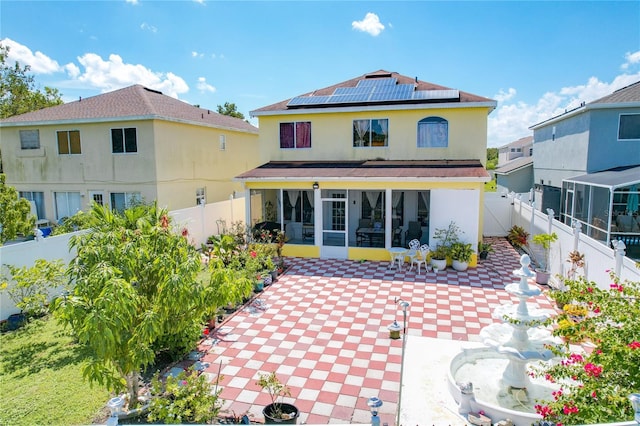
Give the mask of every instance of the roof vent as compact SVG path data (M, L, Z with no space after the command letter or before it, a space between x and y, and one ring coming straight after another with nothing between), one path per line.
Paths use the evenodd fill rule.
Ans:
M160 91L152 89L145 87L144 88L145 90L150 92L162 95L163 93Z
M365 79L385 78L389 78L392 77L392 73L380 73L376 74L371 74L365 75Z

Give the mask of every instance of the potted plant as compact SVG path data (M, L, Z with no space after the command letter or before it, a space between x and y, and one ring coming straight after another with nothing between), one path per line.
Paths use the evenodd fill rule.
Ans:
M299 415L299 411L295 405L284 402L284 396L291 396L289 387L281 383L274 371L268 374L264 373L260 374L256 384L268 392L272 402L263 409L263 413L265 420L265 424L296 424Z
M468 267L468 265L472 258L474 252L472 248L472 244L468 243L456 242L451 245L450 251L450 255L452 259L452 267L457 271L465 271Z
M435 250L430 253L431 257L431 264L434 269L445 270L447 265L447 259L450 255L451 246L455 243L459 242L459 237L460 229L454 221L451 221L447 228L436 229L434 233L434 238L437 242Z
M550 277L549 265L551 244L556 241L557 241L558 237L556 233L543 233L535 235L532 239L533 243L539 245L543 250L543 254L542 261L536 256L534 250L530 250L538 267L535 269L536 273L536 282L539 284L547 285Z
M478 243L478 250L479 258L482 260L486 260L488 256L489 253L494 252L494 250L491 243L486 243L482 241L481 241L479 242Z

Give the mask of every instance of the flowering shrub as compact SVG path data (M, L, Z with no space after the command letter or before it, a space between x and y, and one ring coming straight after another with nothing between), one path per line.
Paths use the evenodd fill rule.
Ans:
M621 281L612 272L610 289L604 290L582 277L564 282L566 290L555 290L550 293L551 298L561 297L572 302L572 306L553 319L557 327L553 334L573 340L589 339L595 348L584 353L571 353L568 343L560 348L554 348L556 354L563 357L562 362L550 366L535 368L532 374L562 385L561 389L553 393L553 401L540 401L534 408L545 420L555 422L559 425L590 424L629 420L633 420L633 412L627 396L640 390L640 282ZM570 315L580 308L589 311L581 321L573 321Z

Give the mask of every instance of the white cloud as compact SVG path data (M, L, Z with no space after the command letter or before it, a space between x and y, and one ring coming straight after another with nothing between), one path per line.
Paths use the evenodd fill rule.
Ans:
M9 47L7 58L8 62L19 62L21 66L29 65L33 73L38 74L51 74L62 70L61 66L54 60L50 58L41 52L37 51L34 53L27 47L6 37L0 41L5 46Z
M637 51L632 53L628 51L625 55L625 58L626 62L621 65L621 69L625 70L629 68L632 65L640 63L640 51Z
M100 89L104 92L110 91L135 84L140 84L161 91L165 94L177 98L180 93L186 93L189 89L185 81L180 77L172 73L166 73L154 72L142 65L124 63L119 55L111 54L106 62L98 54L88 53L78 58L79 63L84 67L84 71L76 77L78 81Z
M547 92L534 104L528 104L521 101L511 104L501 105L488 116L488 146L493 147L498 147L514 141L522 137L532 135L533 131L528 128L579 106L583 102L587 103L605 96L621 88L640 80L640 72L633 74L622 74L615 77L611 83L603 82L592 76L585 84L561 88L555 92ZM504 98L505 94L502 90L494 98L502 102L513 97ZM512 91L515 97L516 89L509 89L508 96Z
M379 17L375 14L370 12L365 15L364 20L358 21L352 21L352 28L359 31L365 32L373 36L378 36L386 27L380 22Z
M138 4L138 0L125 0L126 2L131 4L136 5Z
M203 5L207 5L206 4L205 0L193 0L195 2Z
M215 93L217 89L213 86L207 83L205 77L199 77L198 79L197 88L200 92L204 93L205 92Z
M499 102L504 102L512 98L516 95L516 90L513 88L509 88L506 93L503 89L500 89L499 93L494 96L494 100L495 99Z
M196 51L192 51L191 54L192 57L196 58L200 58L204 56L204 53L200 53Z
M157 32L157 28L156 27L145 22L143 22L140 27L143 30L147 30L151 32L155 33Z

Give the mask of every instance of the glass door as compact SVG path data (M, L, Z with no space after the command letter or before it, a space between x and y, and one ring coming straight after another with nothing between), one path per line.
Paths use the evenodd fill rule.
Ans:
M322 236L321 257L328 258L347 258L348 251L347 244L348 240L347 235L347 205L346 190L337 191L323 190L322 197Z

